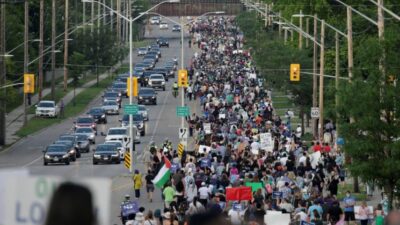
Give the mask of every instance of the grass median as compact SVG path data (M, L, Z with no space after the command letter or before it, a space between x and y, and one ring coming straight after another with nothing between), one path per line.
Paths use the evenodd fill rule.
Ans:
M68 118L73 117L83 112L90 103L93 100L107 87L114 81L109 78L105 79L100 81L98 87L95 82L95 84L87 88L75 96L75 99L72 99L69 103L65 105L64 118L43 118L35 117L28 121L27 125L21 128L16 134L20 137L24 137L57 123L59 123ZM75 105L73 104L75 100Z

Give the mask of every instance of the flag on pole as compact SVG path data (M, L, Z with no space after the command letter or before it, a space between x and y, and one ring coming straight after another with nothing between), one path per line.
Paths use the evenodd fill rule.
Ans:
M160 170L159 171L155 178L152 180L153 184L155 184L156 187L161 188L169 181L171 173L171 162L167 159L169 158L164 157L164 164Z
M252 192L251 187L239 187L235 188L226 188L226 200L230 201L243 200L252 200Z

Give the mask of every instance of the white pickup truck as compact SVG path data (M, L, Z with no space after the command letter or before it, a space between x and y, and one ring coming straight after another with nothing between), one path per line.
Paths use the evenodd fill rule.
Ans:
M109 129L107 134L105 138L105 142L114 141L121 141L124 147L129 147L130 143L129 131L128 127L115 127ZM135 141L135 143L140 143L140 133L136 132ZM133 129L136 130L138 129Z
M165 79L163 75L161 74L151 74L148 81L148 85L154 89L158 89L157 88L164 90L162 91L165 91Z

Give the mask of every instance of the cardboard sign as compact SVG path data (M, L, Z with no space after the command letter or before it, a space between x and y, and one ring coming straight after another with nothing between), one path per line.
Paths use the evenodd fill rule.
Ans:
M234 211L242 211L243 209L243 208L242 204L238 203L233 203L232 208Z
M272 136L271 133L260 133L260 148L266 151L271 152L273 151L274 144L272 140Z
M291 221L290 214L266 214L264 217L264 224L273 225L287 225L291 223Z
M67 181L64 177L44 176L29 176L22 179L18 177L7 178L2 180L5 184L6 190L4 194L7 205L4 208L4 225L37 225L44 224L47 216L48 209L48 205L56 188L63 182ZM110 225L110 214L111 182L109 179L91 178L86 178L84 179L70 181L86 187L91 191L97 219L99 225Z
M226 200L228 201L232 201L238 200L236 201L245 200L252 200L252 192L250 187L238 187L236 188L226 188Z
M283 196L283 192L275 191L272 193L272 198L275 199L281 199Z
M211 147L204 145L200 145L199 148L199 153L209 153L211 151Z
M253 192L257 191L259 189L263 189L263 184L260 182L247 182L246 181L245 186L250 187L251 187Z
M207 158L203 158L205 159L201 159L200 163L200 167L204 168L207 167L209 167L207 168L211 167L211 160Z
M321 152L319 151L317 152L316 152L312 154L311 155L311 165L314 170L318 164L319 161L321 156Z
M203 127L205 132L205 134L211 134L212 133L211 128L211 123L203 123Z
M134 214L138 212L139 210L139 205L138 203L134 201L130 201L130 202L125 203L121 205L121 212L122 216L126 217L127 216L131 214Z
M176 163L171 163L171 171L172 173L176 173L180 168L180 165Z
M354 206L355 219L358 220L360 220L359 214L358 213L360 209L361 206ZM369 219L374 219L374 214L373 216L374 209L373 211L373 206L367 206L370 214L369 215Z

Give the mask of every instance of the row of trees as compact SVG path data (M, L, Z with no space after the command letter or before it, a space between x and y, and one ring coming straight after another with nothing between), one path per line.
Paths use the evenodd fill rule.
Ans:
M83 21L83 2L76 0L70 0L69 9L69 17L68 19L70 30L76 30L68 37L74 40L69 42L69 75L73 77L78 76L85 71L94 69L98 66L101 68L106 68L111 66L125 57L128 51L125 45L117 40L116 13L111 17L109 10L103 11L103 6L98 13L99 7L95 3L94 12L95 19L99 16L101 17L90 24L91 16L91 4L86 2L85 17L86 25L82 27ZM9 50L13 49L24 42L24 4L6 4L6 49ZM63 51L63 43L64 35L59 35L64 32L64 16L65 6L64 1L53 0L44 0L44 44L45 48L51 45L51 2L56 1L56 36L61 36L56 39L57 44L56 49ZM12 82L20 80L23 73L23 64L24 48L21 46L12 52L13 57L7 58L6 64L7 72L7 81ZM29 0L29 40L38 39L40 22L39 17L40 10L39 5L40 0ZM139 11L145 10L149 7L149 3L144 0L132 2L132 16L138 15ZM29 42L29 55L30 60L38 57L39 42ZM141 38L141 31L143 27L143 19L137 21L134 25L135 33L135 41ZM50 71L50 53L44 56L44 71ZM63 67L63 54L56 54L56 67ZM38 62L34 62L29 68L32 73L38 74ZM105 1L106 4L116 9L115 0L113 6L110 5L111 1ZM122 6L122 12L126 11L126 5ZM16 93L11 88L8 93ZM99 19L101 23L97 23Z
M398 109L400 102L397 80L399 70L400 30L400 22L389 15L384 13L385 21L384 39L378 39L378 27L358 15L353 15L354 62L353 77L350 82L345 80L340 81L340 87L337 91L332 80L326 79L325 98L325 117L338 122L341 133L345 139L344 151L351 160L351 164L347 166L353 176L361 178L363 182L373 183L381 187L388 195L391 206L394 199L398 197L398 188L400 184L400 127L398 123L400 114ZM287 81L289 76L287 70L291 62L300 62L303 68L312 69L310 62L312 54L312 49L298 50L298 34L294 33L296 41L287 45L283 45L283 38L277 38L277 28L260 33L263 28L264 22L253 13L246 13L238 18L250 46L254 49L256 61L261 70L276 87L283 87L297 96L295 103L299 106L308 109L311 105L312 84L304 74L301 83L296 85L291 84ZM308 15L316 14L322 19L346 33L346 8L333 0L281 0L277 1L263 0L267 3L274 3L273 10L298 26L299 18L292 18L292 15L302 13ZM334 32L327 28L325 54L325 74L333 74L335 49ZM361 0L353 0L345 2L376 21L377 15L377 8L374 4ZM343 38L340 43L340 76L347 76L347 41ZM400 12L400 6L396 0L385 0L385 7L395 12ZM339 91L339 105L335 101L335 94ZM303 19L303 28L305 28L305 19ZM336 112L341 116L336 119ZM312 19L309 26L312 27Z

